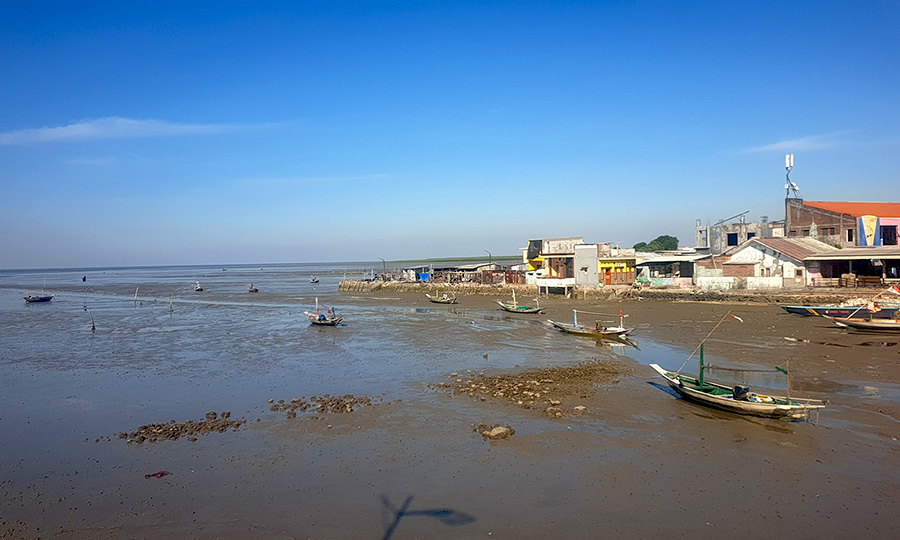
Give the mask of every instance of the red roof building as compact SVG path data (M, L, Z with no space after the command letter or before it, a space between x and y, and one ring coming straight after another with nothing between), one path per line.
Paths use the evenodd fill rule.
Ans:
M803 201L802 199L788 198L785 202L785 235L789 237L801 237L810 236L828 244L839 247L889 245L898 245L898 229L900 229L900 203L890 202L847 202Z

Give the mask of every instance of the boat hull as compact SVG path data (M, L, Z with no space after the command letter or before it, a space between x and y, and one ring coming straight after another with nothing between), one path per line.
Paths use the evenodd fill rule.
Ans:
M342 320L342 317L327 316L321 319L320 316L313 313L304 312L310 323L314 325L325 326L336 326L340 324Z
M849 327L858 330L862 330L875 332L900 333L900 320L896 319L867 319L845 318L834 318L835 323L841 326Z
M522 313L535 314L540 313L544 310L540 307L528 306L518 306L511 304L505 304L497 300L497 304L504 310L508 312L517 313Z
M788 313L806 316L839 317L852 317L886 319L892 319L900 309L900 306L882 306L880 310L873 312L864 306L791 306L784 305L780 306Z
M761 402L739 400L733 398L732 388L721 384L704 382L703 390L698 389L700 383L697 379L667 371L656 364L651 364L652 368L660 374L668 382L669 386L685 399L698 404L717 409L738 414L772 418L784 418L797 419L808 418L810 413L825 406L824 402L816 400L778 396L762 396L754 394Z
M25 303L37 303L48 302L53 299L53 294L48 296L38 296L40 297L32 296L24 297Z

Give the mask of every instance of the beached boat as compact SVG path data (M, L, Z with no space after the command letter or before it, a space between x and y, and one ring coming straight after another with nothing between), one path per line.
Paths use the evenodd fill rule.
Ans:
M704 364L703 353L703 344L729 316L742 322L744 320L728 311L688 358L688 361L699 349L698 378L682 374L680 369L674 372L664 369L657 364L650 364L668 383L675 392L687 400L709 407L734 413L755 416L776 418L807 419L812 411L817 411L826 405L823 401L813 399L790 397L790 376L788 368L778 366L774 369L787 375L787 396L764 395L753 392L746 386L730 386L705 380L704 371L713 367ZM757 371L759 370L743 369L718 368L733 371Z
M819 400L802 398L766 395L750 392L747 386L729 386L704 380L702 359L698 378L666 370L655 364L649 365L667 381L670 387L687 400L710 407L739 414L776 418L808 418L811 412L825 407L825 403Z
M604 326L601 321L596 321L594 327L579 325L577 319L577 310L573 310L573 324L557 322L550 320L547 321L554 327L564 332L575 335L594 338L609 338L613 337L618 338L626 336L635 329L624 327L624 314L620 312L620 320L618 326Z
M862 317L885 318L889 319L894 317L896 313L900 312L900 304L892 303L878 303L872 306L866 305L836 306L822 305L817 306L813 305L781 305L780 307L790 314L806 316L835 317Z
M516 313L526 313L533 314L542 312L542 309L539 305L539 300L535 298L536 306L527 306L519 305L516 299L515 291L513 291L513 303L504 303L498 300L495 302L505 311Z
M312 283L319 283L319 278L315 276L314 276L310 278L309 282Z
M900 286L893 285L870 299L860 299L852 300L840 305L785 305L781 306L787 313L808 316L818 316L836 318L859 318L896 319L900 313L900 302L883 302L878 299L888 293L900 295Z
M316 308L315 313L303 312L311 324L325 326L336 326L341 323L343 317L337 315L334 308L328 308L324 306L320 306L316 297Z
M194 291L195 291L199 292L204 290L203 288L198 281L194 287Z
M252 283L250 283L248 288L248 292L252 293L256 293L260 290L256 287L254 287Z
M857 330L861 330L877 332L900 333L900 319L868 318L836 318L831 318L838 326L851 328Z
M36 303L47 302L51 300L55 296L52 294L46 294L43 290L39 296L33 296L26 292L26 296L23 298L26 303Z
M457 297L454 295L446 293L440 296L432 296L426 292L426 296L431 302L435 303L448 304L453 304L457 303Z

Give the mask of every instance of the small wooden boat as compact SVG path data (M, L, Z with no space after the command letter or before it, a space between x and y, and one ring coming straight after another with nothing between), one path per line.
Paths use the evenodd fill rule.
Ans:
M858 318L848 318L850 317L840 318L836 317L831 319L839 326L846 327L858 330L877 332L900 333L900 319Z
M703 344L729 316L741 321L743 320L729 311L698 346L691 355L688 360L699 350L698 377L681 374L679 370L674 372L663 369L657 364L649 365L660 374L674 391L687 400L709 407L734 413L754 416L775 418L808 419L811 412L825 407L825 402L813 399L790 397L790 375L787 367L774 367L787 376L788 397L759 394L750 391L748 386L728 386L723 384L706 381L704 377L704 370L713 367L704 364L703 353ZM740 371L759 371L757 370L736 370Z
M426 296L432 303L449 304L454 304L458 303L456 295L445 293L441 296L432 296L426 292Z
M625 315L620 312L620 321L618 326L606 326L602 325L601 321L596 321L594 327L584 326L578 324L577 319L577 311L573 310L573 324L557 322L550 320L547 321L554 327L564 332L575 335L594 338L617 338L626 336L634 330L634 328L624 328L624 319Z
M315 276L314 276L310 278L309 282L312 283L319 283L319 278Z
M316 308L315 313L304 312L311 324L325 326L336 326L341 323L343 317L337 315L334 308L328 308L324 306L320 307L317 297L316 300Z
M260 290L256 287L254 287L252 283L250 283L248 288L248 292L252 293L256 293Z
M498 300L496 302L505 311L516 313L527 313L531 314L540 313L543 311L539 304L539 300L535 298L536 306L524 306L517 303L515 292L513 290L513 303L504 303Z
M198 281L194 287L194 291L195 291L199 292L204 290L203 288Z
M810 305L800 306L780 305L787 313L805 316L836 317L844 318L857 316L860 317L884 318L889 319L894 317L900 310L900 305L893 303L885 304L879 303L873 306L865 305L839 306L816 306Z
M36 303L47 302L51 300L55 296L52 294L46 294L43 290L39 296L33 296L26 292L26 297L22 297L26 303Z
M668 371L655 364L649 365L660 374L677 393L687 400L717 409L735 413L762 417L783 418L808 418L811 412L825 407L825 403L819 400L766 395L749 392L749 387L739 386L730 387L722 384L705 381L703 377L703 367L701 366L699 379L675 372Z

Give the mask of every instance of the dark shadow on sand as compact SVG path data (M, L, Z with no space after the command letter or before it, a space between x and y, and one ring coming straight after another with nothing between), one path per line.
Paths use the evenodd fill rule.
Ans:
M404 502L399 508L395 508L386 495L381 496L383 508L390 514L391 523L387 526L382 540L388 540L392 537L400 522L405 517L423 516L435 518L445 525L453 527L458 527L472 523L477 520L470 515L450 509L413 510L409 510L413 496L408 496Z

